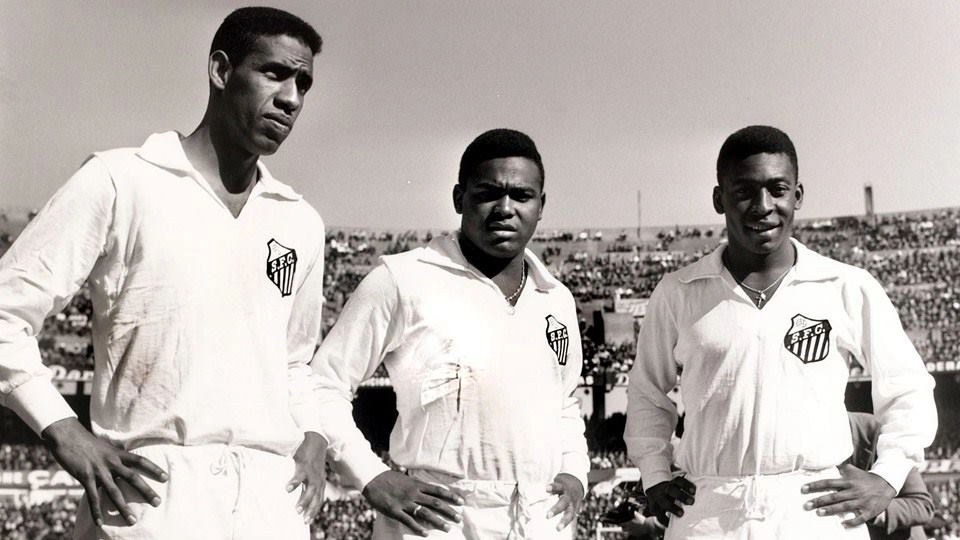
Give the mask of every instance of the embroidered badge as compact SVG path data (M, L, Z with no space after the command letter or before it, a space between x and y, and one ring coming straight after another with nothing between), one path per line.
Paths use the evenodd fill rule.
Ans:
M555 315L548 315L546 318L547 325L546 330L546 337L549 345L556 355L559 365L565 365L567 361L567 354L569 346L569 339L567 327L556 319Z
M293 248L288 248L282 245L275 239L271 239L268 243L268 256L266 266L267 277L279 288L282 298L292 294L297 258L296 252Z
M784 346L805 364L824 360L829 353L829 342L830 332L832 328L828 320L814 320L797 313L792 319L792 326L784 337Z

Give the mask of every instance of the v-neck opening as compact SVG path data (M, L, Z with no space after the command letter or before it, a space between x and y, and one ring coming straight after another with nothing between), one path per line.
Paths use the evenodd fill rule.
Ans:
M227 215L233 222L238 222L245 212L253 199L262 191L261 181L261 174L259 170L257 172L257 178L253 181L253 185L246 199L235 216L228 204L219 196L210 183L208 179L195 169L190 171L191 179L203 189Z
M746 299L751 306L758 312L762 312L770 303L774 301L774 297L792 280L792 275L797 265L795 264L780 278L780 282L771 294L767 298L764 302L762 307L758 307L757 304L750 295L736 279L725 264L721 266L721 277L728 285L733 290L735 295L742 299Z

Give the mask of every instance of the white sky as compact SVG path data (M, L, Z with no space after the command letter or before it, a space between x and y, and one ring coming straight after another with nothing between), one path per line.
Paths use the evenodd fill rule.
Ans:
M531 134L546 160L548 202L542 227L636 227L636 191L642 190L643 225L706 224L721 222L709 204L716 152L727 134L752 122L782 127L796 141L807 197L800 218L862 213L862 184L873 182L877 212L960 206L960 2L941 0L907 2L845 1L770 2L766 1L408 1L385 0L348 2L267 2L298 14L316 27L326 43L315 65L316 83L290 139L268 163L275 175L302 191L331 225L397 228L449 228L458 224L449 199L461 151L474 136L491 127L515 127ZM223 17L238 4L228 2L0 1L0 207L39 207L91 152L117 146L139 146L150 132L175 129L188 134L199 121L206 99L205 61L210 39Z

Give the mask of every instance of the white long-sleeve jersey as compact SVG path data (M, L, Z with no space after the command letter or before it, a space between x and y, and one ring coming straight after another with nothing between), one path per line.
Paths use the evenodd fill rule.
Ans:
M923 460L923 449L932 442L937 426L932 379L901 326L898 315L879 283L863 270L826 258L795 242L798 260L763 310L757 309L722 264L723 245L700 261L664 277L651 296L638 340L636 361L630 373L625 439L631 459L638 465L647 487L669 479L671 462L695 476L742 476L838 466L853 450L843 399L851 360L861 364L871 376L874 409L883 426L878 446L878 458L871 470L899 490L910 468ZM677 385L678 371L685 410L684 431L675 455L669 440L677 421L676 408L665 395Z
M234 217L184 155L177 133L153 134L141 148L113 150L93 155L34 218L0 262L0 404L13 408L38 433L55 421L74 414L52 385L49 371L42 365L36 338L45 317L63 308L84 282L88 282L93 305L93 341L95 361L91 406L93 432L127 448L153 443L191 444L222 443L248 446L282 454L291 454L307 430L317 431L319 411L315 408L309 363L319 338L321 322L324 226L317 212L289 187L275 180L261 163L259 177L239 217Z
M579 402L573 395L581 373L582 351L573 295L553 277L531 251L525 255L530 277L515 306L509 305L498 287L466 261L455 238L444 235L425 247L383 258L383 263L372 270L355 291L312 362L320 382L325 435L336 458L344 463L361 487L386 469L356 426L351 414L351 400L360 383L371 377L381 363L385 364L397 397L398 418L390 439L391 459L404 467L439 472L456 478L513 482L550 482L557 473L566 472L579 478L585 487L589 464Z

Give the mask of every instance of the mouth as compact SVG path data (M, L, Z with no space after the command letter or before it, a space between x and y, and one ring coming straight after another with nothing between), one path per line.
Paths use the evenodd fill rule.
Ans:
M274 126L276 129L285 133L290 131L292 127L292 121L284 116L273 114L268 114L264 116L264 117L270 125Z
M775 230L779 228L781 224L774 223L770 224L764 223L755 223L751 224L746 224L745 227L750 231L760 234L767 233Z
M517 228L511 225L500 223L493 223L488 226L488 230L495 233L517 233Z

